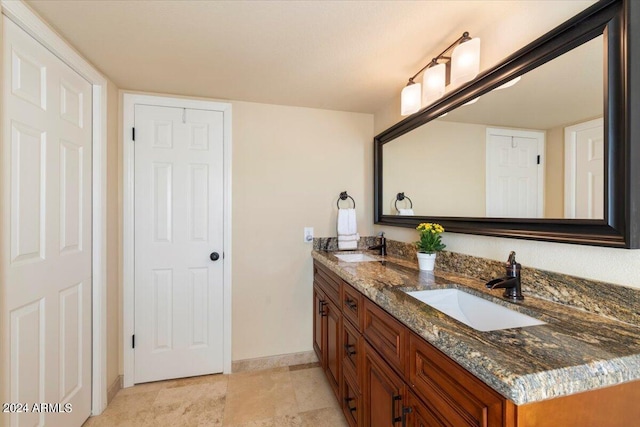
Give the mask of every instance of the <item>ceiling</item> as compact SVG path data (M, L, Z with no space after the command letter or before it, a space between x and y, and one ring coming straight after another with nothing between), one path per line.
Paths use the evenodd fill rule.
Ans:
M604 52L604 36L599 36L523 75L521 80L513 86L504 89L493 91L481 96L476 103L459 107L445 116L440 120L455 122L470 123L526 129L546 130L578 123L603 116L604 66L603 60Z
M379 111L395 99L409 77L465 30L473 33L491 26L499 16L530 11L554 13L562 2L566 9L581 10L587 2L569 0L552 2L527 0L467 1L338 1L320 0L310 1L78 0L27 0L28 4L81 53L121 89L369 113Z

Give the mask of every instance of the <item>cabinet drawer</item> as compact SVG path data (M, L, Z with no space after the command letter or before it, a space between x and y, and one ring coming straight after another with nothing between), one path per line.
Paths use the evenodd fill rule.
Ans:
M332 300L338 307L341 307L340 298L340 291L342 280L336 275L325 267L314 261L314 283L322 289L328 298Z
M358 427L363 425L362 416L362 397L351 376L347 374L348 375L343 375L342 384L342 394L343 398L342 403L342 409L346 419L350 427Z
M343 371L347 371L356 381L355 385L360 391L360 385L362 380L361 376L362 364L362 357L363 353L362 340L361 336L350 323L343 320L342 329L342 352L343 350L342 365Z
M409 354L410 353L409 380L417 395L422 398L433 413L437 414L439 419L447 420L448 424L458 427L471 426L503 426L503 411L506 400L456 363L419 337L411 334Z
M406 415L407 419L406 425L409 427L449 427L449 425L442 422L438 419L436 415L431 412L428 407L421 402L413 393L409 392L407 398L407 405L412 411Z
M390 315L380 308L374 303L366 299L364 300L364 336L371 344L383 357L389 365L393 367L400 375L405 375L408 334L408 329Z
M362 308L363 298L361 293L346 283L343 283L342 288L342 309L344 317L352 322L356 326L359 331L362 331L364 316L364 312Z

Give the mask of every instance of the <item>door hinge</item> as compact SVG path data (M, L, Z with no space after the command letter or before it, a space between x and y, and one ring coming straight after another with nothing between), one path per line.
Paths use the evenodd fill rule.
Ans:
M135 335L136 334L132 335L132 348L135 348Z
M132 140L135 141L135 128L132 128Z
M541 156L539 155L537 155L537 164L540 165L541 161Z

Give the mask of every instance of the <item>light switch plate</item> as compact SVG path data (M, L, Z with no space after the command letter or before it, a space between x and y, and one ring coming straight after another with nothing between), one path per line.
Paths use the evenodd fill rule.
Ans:
M304 242L307 243L312 243L313 241L314 235L314 231L313 227L304 227Z

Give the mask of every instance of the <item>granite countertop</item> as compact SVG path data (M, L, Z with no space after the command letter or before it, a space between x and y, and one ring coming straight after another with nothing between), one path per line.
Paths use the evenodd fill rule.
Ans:
M330 252L313 250L312 257L330 269L419 335L505 397L520 405L640 379L640 327L556 303L525 295L524 302L512 303L501 298L502 290L486 290L483 281L442 271L429 272L419 271L415 262L399 258L374 256L382 262L342 262ZM545 325L484 332L478 331L407 295L404 291L425 290L443 288L458 288L544 321Z

